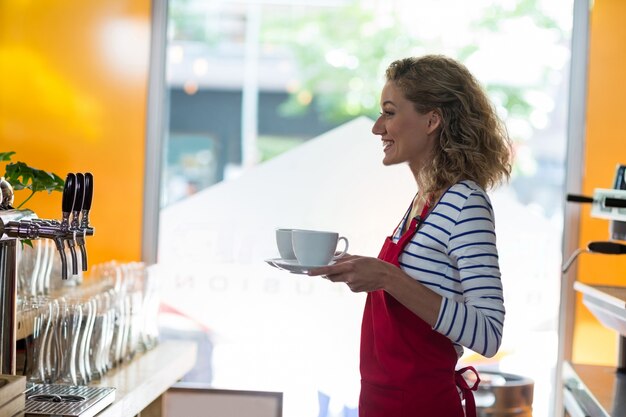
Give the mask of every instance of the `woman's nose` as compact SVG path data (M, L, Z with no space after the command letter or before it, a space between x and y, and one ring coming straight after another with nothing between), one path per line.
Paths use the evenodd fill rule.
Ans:
M381 117L380 115L378 119L377 119L372 127L372 133L376 135L382 135L384 132L384 125L381 120L382 115Z

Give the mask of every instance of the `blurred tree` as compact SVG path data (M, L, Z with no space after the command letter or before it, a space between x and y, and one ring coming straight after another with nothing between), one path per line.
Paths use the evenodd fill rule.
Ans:
M420 40L408 38L405 31L399 25L380 22L373 10L365 8L357 1L345 6L305 10L298 14L292 13L287 21L282 16L271 16L264 19L262 29L262 43L287 48L297 63L300 84L296 86L281 109L283 115L296 115L304 113L310 105L315 105L324 119L334 123L340 123L360 115L375 117L379 111L378 101L382 79L381 73L386 63L421 46Z
M168 37L170 40L203 42L209 44L215 44L218 40L214 34L211 34L207 27L207 14L205 8L198 8L194 0L173 0L168 3L169 24L168 27Z
M401 18L399 9L390 7L384 17L379 12L363 6L358 0L347 5L331 8L306 9L299 14L292 11L287 18L281 15L265 16L262 29L262 43L287 49L294 58L299 68L300 81L281 108L283 115L297 115L306 112L309 106L315 106L325 120L339 124L360 114L376 118L379 111L378 101L384 68L392 60L412 54L424 54L433 47L410 35L411 31ZM556 21L540 8L540 0L518 0L513 4L493 3L484 9L484 14L468 26L473 30L496 34L508 22L518 19L530 19L537 28L553 30L562 40L567 38ZM498 97L498 104L506 109L506 116L527 119L534 108L526 97L529 86L518 86L486 82L485 87L489 93ZM462 61L469 59L480 47L473 42L474 37L466 36L467 44L457 46L456 57ZM545 65L543 81L548 80L551 69ZM540 91L545 85L536 85Z

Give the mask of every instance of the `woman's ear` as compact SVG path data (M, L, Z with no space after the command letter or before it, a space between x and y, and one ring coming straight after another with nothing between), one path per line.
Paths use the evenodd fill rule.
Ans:
M437 131L442 124L442 121L441 116L439 112L435 110L433 110L429 112L429 117L427 126L428 128L427 133L429 134L434 132Z

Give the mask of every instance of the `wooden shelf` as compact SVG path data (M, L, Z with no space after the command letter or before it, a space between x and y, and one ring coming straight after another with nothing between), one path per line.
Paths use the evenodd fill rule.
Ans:
M32 334L34 326L33 321L33 315L27 315L17 314L16 319L16 340L20 340L25 338L31 334Z

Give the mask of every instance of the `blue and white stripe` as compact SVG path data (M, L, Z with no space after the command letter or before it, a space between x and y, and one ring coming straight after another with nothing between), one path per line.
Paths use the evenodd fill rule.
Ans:
M399 260L403 270L415 279L443 297L438 319L434 329L452 340L459 356L463 354L463 346L487 357L495 355L501 343L505 312L496 241L493 208L485 191L472 181L463 181L450 187L423 221L421 227L405 248ZM396 230L393 241L397 242L400 236L400 230Z

